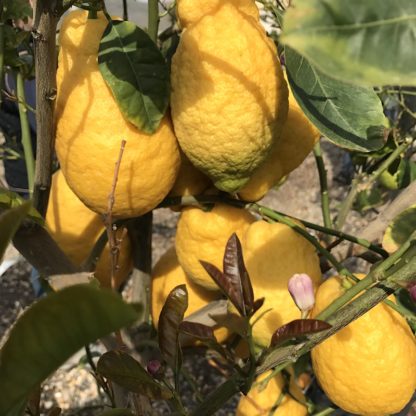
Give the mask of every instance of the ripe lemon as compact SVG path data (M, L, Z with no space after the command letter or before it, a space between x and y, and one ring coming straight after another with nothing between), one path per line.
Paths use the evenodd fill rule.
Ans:
M179 17L181 26L186 27L193 23L195 23L203 17L216 11L225 0L199 0L196 8L195 0L177 0L177 14ZM259 11L253 0L234 0L230 2L237 7L240 12L253 17L257 21L259 18Z
M384 304L379 304L364 315L313 349L311 354L313 366L318 381L329 398L337 405L346 411L351 413L371 416L397 413L407 404L416 388L416 344L414 336L403 317ZM331 277L319 287L313 312L314 317L343 293L340 277Z
M61 171L58 171L53 175L49 203L46 218L46 225L52 236L59 246L73 263L80 266L88 257L97 240L105 230L102 218L97 214L86 207L72 191L69 187ZM127 277L132 268L131 246L127 233L125 233L121 242L120 253L118 263L118 269L115 276L115 287L119 287ZM109 245L107 244L104 249L97 264L95 272L95 276L104 287L111 287L111 262Z
M110 90L107 86L99 70L97 59L99 42L108 22L102 12L98 13L98 19L87 19L89 13L79 10L71 13L64 19L60 33L60 48L57 78L58 93L56 111L57 130L56 137L56 150L62 169L70 187L86 205L95 211L102 214L107 212L108 198L112 188L115 166L123 138L127 142L121 162L115 196L114 217L131 217L140 215L153 209L168 193L175 181L179 169L180 157L177 144L169 118L165 117L156 133L149 135L141 132L134 126L124 119Z
M282 133L279 139L275 142L269 155L265 161L254 173L247 184L239 191L239 195L243 200L252 201L256 201L260 199L274 186L278 184L280 180L298 167L304 160L320 137L320 133L305 115L296 100L289 87L289 107L287 119L283 127Z
M161 257L155 266L152 273L152 318L155 326L157 327L160 314L167 297L172 289L178 285L186 284L188 295L188 308L185 314L186 317L192 314L206 305L210 302L221 298L220 292L208 291L196 285L188 278L178 262L176 254L175 248L171 246ZM228 336L228 332L226 328L217 328L214 332L218 342L223 342Z
M313 245L291 228L283 224L275 223L271 224L264 221L257 221L249 226L244 236L243 243L243 256L253 287L255 298L265 298L264 304L254 316L254 320L261 314L270 309L253 327L253 336L256 343L262 346L268 346L275 330L282 325L292 320L301 318L301 313L295 304L288 290L288 281L295 273L304 273L308 274L316 286L320 280L321 276L318 256Z
M305 399L301 391L291 376L290 387L289 386L291 395L283 393L285 381L280 373L269 381L266 388L260 391L258 386L253 386L247 396L242 396L237 407L236 416L255 416L268 415L279 398L284 394L281 403L273 413L274 416L305 416L308 414L307 407L304 405ZM256 381L261 381L271 373L267 372L258 377Z
M246 229L255 219L248 211L230 206L225 204L217 204L209 211L205 211L197 207L189 207L184 209L178 222L176 238L176 250L179 262L190 279L195 283L209 290L218 290L218 287L198 261L202 260L213 264L221 270L223 269L223 259L226 243L233 233L236 232L240 239Z
M178 2L179 20L186 26L172 61L171 78L172 91L171 96L172 117L176 134L182 149L194 165L212 179L216 187L227 192L237 192L249 179L255 170L266 158L279 135L287 115L287 89L275 46L268 38L259 21L254 0L246 1L239 0L205 1L199 12L200 2L185 0Z
M178 175L174 185L169 193L170 196L182 196L197 195L201 193L205 190L210 186L211 182L207 176L205 175L194 166L182 151L181 154L181 163Z

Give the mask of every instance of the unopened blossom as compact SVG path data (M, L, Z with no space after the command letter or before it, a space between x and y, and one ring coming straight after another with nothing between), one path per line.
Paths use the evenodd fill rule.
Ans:
M288 289L294 301L297 306L301 311L303 315L312 309L315 303L314 289L312 279L306 274L295 274L288 280Z
M412 283L408 289L411 297L415 303L416 301L416 282L414 283Z

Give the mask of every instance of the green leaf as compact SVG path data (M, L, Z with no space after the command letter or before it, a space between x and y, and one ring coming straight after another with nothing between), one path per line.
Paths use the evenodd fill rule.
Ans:
M83 346L120 328L134 322L137 318L137 314L132 307L123 302L122 298L109 290L100 290L89 285L80 285L70 287L49 295L28 308L18 320L12 329L9 337L0 352L0 415L4 415L20 401L27 397L29 393L70 357Z
M170 91L169 72L164 58L154 43L147 34L133 23L126 21L112 21L108 25L102 37L99 49L98 61L100 70L107 84L112 91L121 111L125 117L141 131L150 134L156 131L164 115L168 105Z
M354 208L360 212L364 212L369 209L373 208L382 204L383 200L383 195L379 188L374 186L369 189L365 189L358 192L356 200L354 204Z
M188 306L188 294L186 285L182 284L175 287L169 294L167 298L160 314L158 326L158 337L159 345L163 358L171 367L176 375L181 367L182 357L179 341L179 327L184 318L184 315Z
M152 399L168 399L172 397L172 393L164 386L156 382L141 365L141 364L128 354L121 351L110 351L101 356L97 364L97 369L98 373L119 385L129 391L142 394Z
M4 5L4 20L11 20L22 19L26 21L28 17L32 17L33 13L32 8L30 5L29 0L5 0Z
M31 203L28 201L20 206L10 209L0 214L0 261L2 259L8 245L11 240L16 232L19 226L26 216L30 209Z
M348 0L296 0L294 7L289 8L285 15L281 40L286 45L294 49L325 73L344 81L367 86L396 85L416 85L416 2L412 0Z
M385 232L382 243L383 248L390 253L396 251L410 236L416 229L416 205L413 205L408 208L402 212L390 223Z
M322 134L337 145L351 150L366 151L376 150L382 147L384 143L385 131L384 125L385 119L381 101L372 88L359 87L339 81L327 76L290 48L285 47L285 59L289 83L292 91L298 103L307 116Z
M16 193L0 187L0 208L6 208L6 209L18 207L26 203L27 201L21 197ZM36 209L31 205L28 212L28 217L40 225L44 226L44 219Z

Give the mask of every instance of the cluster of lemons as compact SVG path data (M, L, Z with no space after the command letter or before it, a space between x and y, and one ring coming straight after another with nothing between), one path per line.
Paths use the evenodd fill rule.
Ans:
M86 11L73 11L64 20L60 34L58 81L56 150L62 170L53 176L51 200L47 216L47 225L61 247L75 263L82 264L104 229L101 216L106 212L121 140L127 141L119 171L112 214L116 218L136 217L154 209L167 195L180 196L200 193L212 187L248 201L257 201L302 162L319 138L319 133L305 117L288 88L275 45L267 36L259 21L259 13L254 0L177 0L177 13L183 31L171 68L171 106L154 135L145 134L125 120L99 70L97 56L100 40L108 22L101 12L96 19L89 19ZM186 283L189 297L187 316L222 295L199 262L204 259L221 269L225 244L234 231L242 242L245 263L257 298L265 297L265 303L254 317L253 338L259 346L267 347L273 331L283 324L301 316L287 289L288 280L295 273L308 273L317 288L321 280L319 259L312 245L288 226L260 221L247 211L218 203L209 211L194 207L184 208L178 222L175 245L162 256L154 268L152 284L152 316L156 326L167 294L178 284ZM416 385L416 348L414 338L404 319L384 305L379 305L312 351L314 370L323 389L336 404L350 412L366 415L393 413L401 409L411 397ZM286 392L275 414L307 415L304 396L292 381L287 393L282 375L277 375L262 392L256 387L240 401L237 415L251 415L268 413L282 392ZM313 315L317 314L342 292L339 278L331 278L320 286ZM112 287L118 287L132 269L129 236L123 236L117 275ZM110 286L109 248L103 251L95 275L104 286ZM219 342L224 342L231 333L226 328L216 328L215 334Z

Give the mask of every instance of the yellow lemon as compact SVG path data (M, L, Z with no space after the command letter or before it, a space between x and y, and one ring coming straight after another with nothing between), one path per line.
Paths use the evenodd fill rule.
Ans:
M46 225L52 236L60 247L74 264L81 265L88 257L97 240L105 230L103 223L103 219L97 214L86 207L72 191L69 187L61 171L57 171L53 176L50 196L46 219ZM118 288L127 277L132 268L131 246L127 233L124 233L121 244L118 265L118 269L115 276L114 286ZM104 249L97 264L95 272L95 276L104 287L111 287L111 261L109 245L107 244Z
M326 394L333 402L344 410L356 414L371 416L393 414L400 411L410 400L416 388L416 344L414 336L403 317L384 304L379 304L364 315L313 349L311 354L314 371L319 382ZM331 277L319 287L316 297L316 302L313 312L314 316L318 314L343 293L340 277Z
M120 167L113 211L115 217L131 217L143 214L154 208L168 193L175 181L179 169L180 157L178 148L171 124L166 115L156 133L149 135L141 132L124 118L117 105L99 70L97 56L100 39L108 22L101 11L96 19L88 19L86 11L79 10L70 13L64 20L60 32L60 48L57 78L58 93L56 111L57 130L56 135L56 150L62 169L70 187L87 206L99 213L106 213L108 208L108 197L112 188L115 166L119 153L122 139L127 140Z
M152 273L152 318L155 326L157 327L160 314L167 297L173 288L182 284L186 284L188 295L188 308L185 314L186 317L192 314L206 305L210 302L221 298L220 292L208 291L196 285L188 278L178 262L176 254L175 248L171 246L161 257L155 266ZM223 342L228 336L228 331L224 328L217 328L214 332L218 342Z
M264 304L253 317L254 320L261 314L270 309L253 327L253 336L256 343L262 346L268 346L273 333L278 327L295 319L301 318L301 313L295 304L288 290L288 281L294 274L301 273L308 274L316 286L320 280L321 276L318 256L313 245L291 228L283 224L275 223L271 224L264 221L257 221L249 226L244 236L243 243L243 256L253 287L255 298L265 298Z
M267 158L254 173L247 184L239 191L239 195L243 200L252 201L256 201L260 199L274 186L278 184L280 180L298 167L304 160L320 137L320 133L304 114L289 88L289 107L287 119L283 127L282 133L279 139L275 142L269 155Z
M179 262L188 276L195 283L209 290L218 290L218 287L198 261L202 260L213 264L222 270L223 266L223 259L226 243L233 233L236 232L240 239L246 229L255 219L248 211L230 206L225 204L217 204L209 211L205 211L197 207L189 207L184 209L178 222L176 238L176 250Z
M305 399L300 389L291 378L289 390L291 395L283 392L285 381L280 373L269 381L266 388L260 391L259 386L253 386L247 396L242 396L237 407L236 416L257 416L268 415L278 400L281 399L281 402L273 413L274 416L305 416L308 414L307 407L304 405ZM258 377L256 381L261 381L271 373L267 372Z
M196 168L190 161L183 152L179 152L181 153L181 163L179 171L178 176L169 194L171 196L183 196L196 195L200 194L210 186L211 182L208 177Z
M202 2L202 8L199 12L200 1L180 0L178 4L179 19L186 26L172 61L171 80L172 89L171 98L172 117L176 134L182 149L194 165L212 179L216 187L227 192L236 192L247 182L254 171L266 158L279 135L287 115L287 89L275 46L268 38L259 21L254 1L218 0Z
M179 17L182 28L199 21L203 17L208 14L211 14L219 9L224 0L199 0L196 7L195 0L177 0L177 14ZM239 11L252 17L257 20L259 19L259 11L253 0L233 0L231 1L227 0L238 8Z

